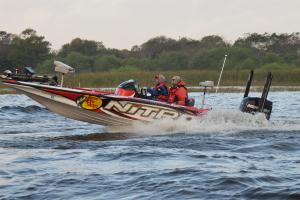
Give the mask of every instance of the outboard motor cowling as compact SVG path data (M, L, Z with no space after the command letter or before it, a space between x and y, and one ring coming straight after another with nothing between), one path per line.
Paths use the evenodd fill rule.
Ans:
M131 79L129 80L124 82L119 85L115 91L115 95L123 96L134 97L138 95L138 93L139 89L137 84L135 80Z
M250 114L260 113L264 113L267 119L269 120L271 115L273 103L267 99L273 77L273 76L270 71L267 76L266 82L261 97L248 97L248 96L252 82L253 76L253 70L251 70L249 76L246 87L244 95L244 99L242 101L240 105L240 110L243 112L252 113Z

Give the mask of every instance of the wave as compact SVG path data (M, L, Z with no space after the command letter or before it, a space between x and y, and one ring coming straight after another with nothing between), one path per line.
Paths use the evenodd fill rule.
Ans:
M229 134L242 132L247 131L273 131L296 131L300 130L300 123L297 121L293 121L273 120L268 121L263 114L252 115L247 113L243 113L237 110L228 110L225 109L221 110L214 110L201 117L188 120L181 118L176 120L168 119L158 120L151 123L135 122L132 127L129 127L125 129L113 128L115 129L108 128L107 131L110 132L126 132L133 133L137 135L160 135L181 133L188 134L209 134L213 133L218 134Z
M0 112L9 112L7 111L14 112L31 113L42 112L47 111L47 109L36 105L32 105L28 106L4 106L0 108Z
M66 140L83 141L104 141L119 140L123 140L128 139L135 136L134 134L128 133L114 133L105 132L101 133L97 133L74 135L65 136L61 136L50 138L48 139L51 140Z

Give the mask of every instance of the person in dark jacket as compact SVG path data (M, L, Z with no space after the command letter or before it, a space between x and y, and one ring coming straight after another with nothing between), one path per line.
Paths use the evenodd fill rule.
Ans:
M152 99L164 102L167 102L169 97L169 89L167 85L166 78L161 74L159 74L155 76L155 80L156 86L152 88L147 88L147 93L148 91L151 95Z
M185 82L179 77L181 76L174 76L172 79L172 86L170 89L170 93L168 101L170 103L174 103L176 104L185 106L188 98L188 92L186 87L185 86Z

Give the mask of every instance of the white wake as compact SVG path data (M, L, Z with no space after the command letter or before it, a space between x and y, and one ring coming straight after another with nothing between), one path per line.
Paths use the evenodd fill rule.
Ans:
M194 118L190 120L188 120L181 118L176 120L170 119L165 119L159 120L149 123L135 122L132 127L126 128L115 129L112 131L123 132L129 132L138 135L161 135L181 133L188 134L200 134L207 133L226 134L239 133L237 132L248 131L264 130L273 131L295 131L300 130L300 121L284 121L272 120L268 121L263 114L252 115L247 113L243 113L237 110L221 109L223 110L214 110L201 117Z

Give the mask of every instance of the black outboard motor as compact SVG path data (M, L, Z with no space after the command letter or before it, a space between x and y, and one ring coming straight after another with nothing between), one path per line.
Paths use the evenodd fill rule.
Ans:
M260 113L264 113L267 119L269 120L271 115L273 103L267 99L267 98L271 84L273 77L273 76L270 71L267 76L266 82L261 97L248 97L248 96L252 82L253 76L253 70L251 70L249 76L246 87L244 95L244 99L242 101L240 105L240 111L254 114L259 112Z

